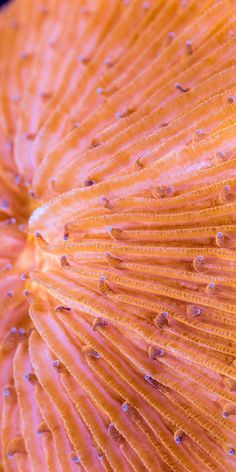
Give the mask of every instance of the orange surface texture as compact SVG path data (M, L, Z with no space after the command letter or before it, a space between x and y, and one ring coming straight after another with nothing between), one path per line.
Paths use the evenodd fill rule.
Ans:
M13 0L0 13L0 394L0 472L236 472L236 1L231 0Z

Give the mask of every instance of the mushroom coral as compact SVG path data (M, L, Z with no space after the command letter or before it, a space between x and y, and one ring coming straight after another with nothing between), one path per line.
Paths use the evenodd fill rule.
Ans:
M13 0L0 11L1 40L0 51L0 324L0 361L1 471L8 472L172 472L234 472L236 468L236 139L236 0L33 0Z

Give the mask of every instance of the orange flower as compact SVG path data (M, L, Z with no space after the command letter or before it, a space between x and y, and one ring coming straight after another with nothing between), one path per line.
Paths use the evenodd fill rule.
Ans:
M0 470L6 472L112 472L235 472L236 438L236 218L236 77L236 5L234 0L127 0L43 0L13 0L0 13L1 34L0 63L0 230L1 238L0 261L0 379L2 394L0 398L1 457Z

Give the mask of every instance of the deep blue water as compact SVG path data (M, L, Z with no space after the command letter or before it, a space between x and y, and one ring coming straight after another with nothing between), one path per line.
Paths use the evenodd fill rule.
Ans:
M0 7L8 3L10 3L8 2L12 0L10 0L0 0Z

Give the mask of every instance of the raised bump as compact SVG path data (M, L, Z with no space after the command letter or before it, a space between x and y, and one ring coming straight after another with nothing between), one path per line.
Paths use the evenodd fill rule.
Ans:
M38 435L40 435L44 433L49 433L50 431L50 429L49 429L47 424L45 422L41 422L38 427L36 433Z
M148 355L150 359L155 360L159 357L162 357L164 354L164 349L160 348L159 348L156 346L149 346L148 351Z
M180 430L176 430L178 431L175 431L174 436L175 441L177 444L181 444L184 438L184 432Z
M37 382L37 378L35 374L31 372L26 374L25 375L25 379L29 381L32 385L35 385Z
M195 257L193 261L193 268L197 271L201 270L202 266L203 268L204 262L204 257L202 255L198 255L200 256Z
M122 269L122 263L123 261L116 257L112 256L111 255L108 251L106 254L107 261L110 266L116 269Z
M93 323L93 330L95 331L99 328L103 328L108 326L109 324L107 320L103 318L99 317L95 319Z
M192 41L190 40L186 40L185 44L186 48L186 50L187 54L191 55L193 52Z
M63 365L61 363L58 359L55 359L52 364L54 368L58 373L62 373L63 369Z
M168 318L168 312L160 312L154 319L154 324L158 329L162 329L167 326L169 325L168 321L167 316Z
M149 384L150 382L150 384L153 388L158 389L159 385L158 381L153 378L148 374L145 375L145 379Z
M75 453L77 452L72 452L70 455L71 460L75 463L78 464L80 463L80 457Z
M201 308L198 307L193 305L188 305L186 309L187 314L192 317L196 317L200 315L201 313Z
M70 312L71 310L71 308L67 306L61 305L60 305L55 308L55 312L59 312L64 311Z
M187 87L185 89L180 83L176 83L175 86L176 89L184 93L186 93L191 89Z
M83 355L87 357L90 357L98 359L101 357L99 352L98 352L91 346L87 345L83 347L82 350Z
M108 432L114 441L120 445L122 445L124 442L124 438L119 432L116 428L114 424L112 423L110 423L108 427Z
M164 186L158 186L154 187L153 192L152 190L152 195L156 198L166 198L170 197L174 195L174 186L166 186L162 185Z

